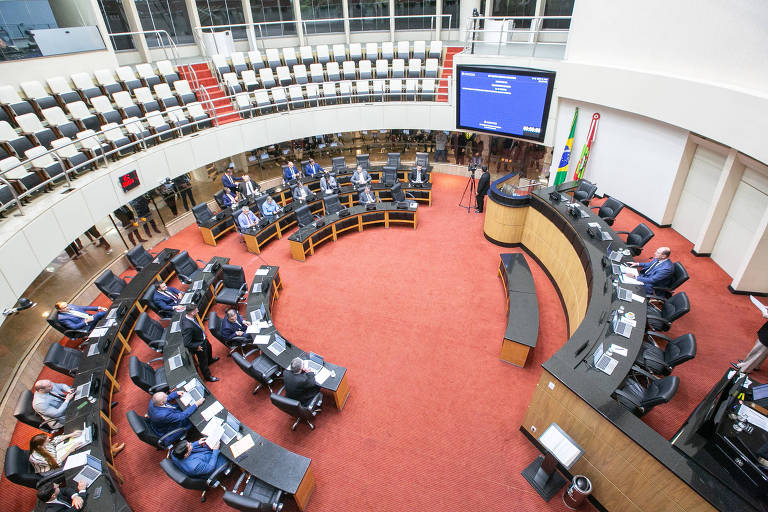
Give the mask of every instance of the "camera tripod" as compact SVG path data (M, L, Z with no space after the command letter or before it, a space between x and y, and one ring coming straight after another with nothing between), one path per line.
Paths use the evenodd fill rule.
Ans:
M470 176L469 176L459 203L458 206L467 210L467 213L469 213L473 207L472 202L476 195L475 170L470 168ZM468 205L463 205L466 196L468 191L469 192Z

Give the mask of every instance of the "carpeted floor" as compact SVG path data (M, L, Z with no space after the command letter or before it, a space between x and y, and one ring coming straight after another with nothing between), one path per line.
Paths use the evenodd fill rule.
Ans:
M275 323L288 340L347 368L351 394L343 412L338 412L329 399L312 432L304 425L291 432L291 419L270 404L266 390L252 396L253 383L226 356L211 369L222 381L209 385L212 392L254 430L288 449L311 458L317 485L309 506L312 511L494 510L566 510L558 496L546 505L519 474L538 453L518 430L541 370L538 366L562 346L566 338L565 318L555 290L542 270L530 258L541 313L538 345L524 370L503 363L497 358L506 322L504 294L496 272L499 252L520 252L491 245L482 235L483 216L456 207L466 182L461 176L435 175L432 206L420 208L418 229L399 227L370 229L327 244L302 263L291 259L286 239L270 242L260 257L247 253L236 235L227 235L216 248L203 245L197 228L192 226L162 245L189 250L195 259L223 255L245 268L248 282L261 263L279 265L284 287L273 311ZM689 292L693 312L676 322L671 334L696 333L699 350L697 358L675 370L682 382L674 401L649 413L645 420L665 437L670 437L731 361L744 355L753 343L761 318L746 297L728 293L729 277L709 258L695 258L690 252L691 244L671 229L651 228L657 233L640 259L651 255L658 245L670 245L673 259L682 261L692 277L681 289ZM192 509L226 510L218 491L212 493L206 503L200 506L198 493L178 488L157 465L163 454L136 440L124 416L129 408L144 414L149 396L131 384L126 363L118 371L122 388L113 415L127 448L115 461L125 480L123 492L134 511L186 511ZM2 480L0 495L10 510L28 510L34 503L33 492ZM616 230L630 229L643 219L626 208L615 224ZM19 424L11 442L25 445L34 430ZM145 361L156 355L134 336L133 352ZM42 375L64 382L68 380L45 368ZM213 340L214 354L224 356L226 350ZM290 498L285 500L287 511L297 509Z

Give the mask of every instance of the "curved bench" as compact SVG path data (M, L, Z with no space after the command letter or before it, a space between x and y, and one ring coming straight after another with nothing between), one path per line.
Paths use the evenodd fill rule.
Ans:
M508 300L507 305L508 321L503 340L500 358L504 361L520 367L524 367L530 351L534 349L537 343L539 323L539 313L535 287L532 275L524 256L518 253L500 254L500 261L498 273L504 285L505 292Z

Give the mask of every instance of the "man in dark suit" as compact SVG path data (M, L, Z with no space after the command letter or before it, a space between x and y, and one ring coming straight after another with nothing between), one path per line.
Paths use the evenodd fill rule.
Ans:
M78 484L77 489L70 487L61 487L57 484L48 482L43 484L37 491L37 498L46 505L41 509L45 512L72 512L83 508L86 495L86 482L83 481Z
M204 402L204 398L201 398L182 411L178 404L168 402L176 400L184 394L184 390L178 390L167 394L163 392L158 392L152 395L148 407L147 413L151 429L157 436L161 437L178 429L190 430L193 426L188 417ZM184 432L179 432L164 440L165 446L168 446L177 440L181 438Z
M101 318L106 314L107 308L92 306L81 306L73 305L63 301L59 301L55 306L58 312L58 321L68 329L77 330L81 330L86 329L91 332Z
M429 180L428 174L424 170L421 164L417 164L416 168L412 170L409 174L409 181L412 183L423 183Z
M308 163L305 167L304 172L307 177L312 177L319 173L323 173L324 169L315 162L314 159L310 158Z
M233 195L237 193L238 189L237 181L242 181L242 178L233 176L233 172L234 164L230 163L228 168L227 168L222 176L222 183L223 187L231 191Z
M208 366L219 360L219 357L212 357L212 348L206 337L204 330L197 320L198 309L195 304L188 304L186 307L186 314L182 319L181 327L183 343L187 349L195 355L202 374L205 380L211 382L215 382L219 380L217 377L213 377Z
M302 405L306 407L320 390L320 388L315 381L315 374L306 368L302 359L297 357L292 360L290 367L290 371L284 373L284 380L286 397L299 401Z
M374 195L371 191L369 185L366 185L364 189L359 193L359 204L364 205L376 202L376 199Z
M224 208L225 208L237 203L238 201L236 194L238 193L236 188L234 192L229 189L224 188L221 201Z
M295 165L292 161L289 161L287 165L284 169L284 177L286 181L288 181L301 178L302 176L301 172Z
M659 247L655 252L651 261L642 263L630 262L629 266L637 267L640 269L637 279L643 283L647 294L653 294L653 286L661 286L666 285L673 272L673 264L669 258L671 251L669 247Z
M161 282L157 287L153 295L153 302L161 315L162 316L171 316L176 308L179 306L179 302L183 295L181 291L172 287L168 287L165 282Z
M234 309L228 309L225 317L222 322L220 330L224 340L230 340L233 338L243 336L248 326L250 326L251 322L244 320L242 316Z
M292 195L294 201L306 202L310 196L311 192L307 186L305 186L301 180L298 180L296 186L293 190Z
M488 170L487 166L483 166L482 169L483 173L478 181L476 196L476 204L477 202L476 212L481 213L483 212L484 203L484 199L490 187L490 174Z
M254 195L259 194L261 190L259 185L245 172L243 172L240 178L241 181L238 186L238 189L242 197L248 197Z

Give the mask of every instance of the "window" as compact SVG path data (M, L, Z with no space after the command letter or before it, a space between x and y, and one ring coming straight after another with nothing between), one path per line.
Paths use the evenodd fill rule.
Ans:
M332 18L343 18L342 0L301 0L301 15L303 20L320 20ZM306 34L334 32L344 32L344 27L343 20L329 22L308 22L303 24Z
M493 5L492 16L497 17L535 16L536 0L493 0ZM530 28L530 20L515 20L514 28Z
M228 25L245 23L241 0L196 0L199 18L201 26L222 26L215 31L231 29L233 38L237 40L247 39L245 26L235 27L226 27Z
M571 16L573 10L574 0L547 0L545 4L544 16ZM545 29L569 29L570 25L570 20L544 20L542 28Z
M442 28L446 29L449 28L459 28L459 0L443 0L442 14L445 15L451 14L451 18L443 17L442 20Z
M436 0L396 0L395 7L395 16L436 15ZM413 30L434 28L435 19L427 17L421 17L417 18L395 18L395 26L396 30L405 29Z
M296 28L294 14L291 0L251 0L252 15L254 23L267 22L289 22L287 23L273 23L266 25L260 25L254 28L256 37L277 37L296 34Z
M349 18L361 18L384 17L386 18L358 20L350 20L350 31L388 31L390 27L389 12L389 1L363 0L349 0Z
M109 33L113 33L130 32L131 30L126 20L121 0L99 0L99 7ZM127 50L134 49L133 40L131 36L117 36L110 38L113 46L115 50Z
M135 0L141 24L143 30L166 30L176 44L187 44L194 43L194 39L186 7L184 0ZM146 34L146 40L149 47L156 47L161 46L159 37L163 37L163 42L167 42L166 35Z

